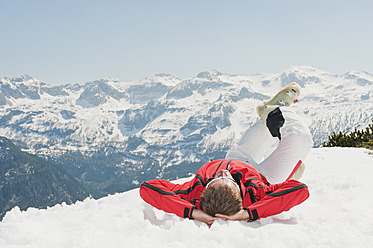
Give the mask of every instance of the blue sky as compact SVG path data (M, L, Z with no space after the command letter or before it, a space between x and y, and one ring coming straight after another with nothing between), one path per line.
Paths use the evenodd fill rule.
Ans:
M137 80L156 73L167 73L180 78L190 78L202 71L214 69L231 74L248 74L268 72L278 73L293 65L309 65L329 71L335 74L342 74L352 70L361 70L373 73L373 1L320 1L290 1L286 0L270 1L200 0L196 1L160 0L145 1L93 0L88 1L70 0L57 1L53 0L0 0L0 76L14 77L27 74L52 84L73 83L81 83L102 78L117 78L123 80Z

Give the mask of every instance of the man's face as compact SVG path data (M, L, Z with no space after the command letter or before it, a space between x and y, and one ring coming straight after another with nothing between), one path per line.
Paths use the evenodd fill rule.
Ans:
M234 180L232 176L228 170L222 170L218 172L215 178L207 186L220 184L225 186L231 188L233 192L235 192L240 193L240 189L236 182Z

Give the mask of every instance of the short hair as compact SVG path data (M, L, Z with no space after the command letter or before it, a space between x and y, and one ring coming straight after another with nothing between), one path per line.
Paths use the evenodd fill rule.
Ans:
M220 183L214 183L204 190L201 195L200 204L200 209L211 216L215 216L215 214L232 215L236 213L242 209L242 199L239 193L232 190L228 185Z

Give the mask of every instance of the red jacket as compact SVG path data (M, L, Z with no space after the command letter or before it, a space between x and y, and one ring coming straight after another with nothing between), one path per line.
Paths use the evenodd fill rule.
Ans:
M143 183L140 188L140 195L146 202L155 207L166 212L175 214L180 217L188 218L192 218L192 213L194 209L199 207L200 196L206 185L219 171L224 169L229 170L233 177L240 187L243 201L243 207L248 211L251 221L261 218L281 213L305 201L309 196L309 192L306 185L296 180L288 180L282 183L270 185L265 178L252 167L244 163L237 160L230 160L222 159L207 163L200 168L192 180L181 184L175 184L165 180L152 180Z

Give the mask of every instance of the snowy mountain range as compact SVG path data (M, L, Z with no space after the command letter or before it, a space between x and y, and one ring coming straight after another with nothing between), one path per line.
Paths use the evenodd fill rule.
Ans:
M54 86L28 76L10 79L5 77L0 79L0 135L10 139L25 151L35 154L62 165L98 196L124 191L138 186L142 181L157 177L170 179L187 176L208 160L223 158L227 150L256 119L255 107L263 100L268 99L288 83L296 82L302 86L300 101L294 106L305 119L310 128L316 146L320 146L333 131L348 132L356 128L363 128L373 120L373 75L363 71L354 71L341 75L334 75L326 71L308 66L293 66L281 73L256 74L252 75L232 75L215 71L203 72L190 79L179 79L167 74L158 74L136 81L127 82L114 79L105 79L89 82L84 85L72 84Z

